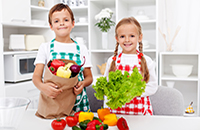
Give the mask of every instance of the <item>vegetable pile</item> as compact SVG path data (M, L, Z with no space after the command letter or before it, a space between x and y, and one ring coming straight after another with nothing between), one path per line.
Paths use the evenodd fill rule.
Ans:
M52 60L49 65L49 69L51 72L53 74L59 77L65 78L69 78L74 77L79 73L81 68L85 63L85 56L84 58L84 63L81 65L80 66L72 63L70 62L66 64L62 61L57 59Z
M130 75L126 70L123 75L122 72L119 70L114 71L116 72L110 72L108 77L109 79L107 82L107 77L101 77L97 78L97 80L96 85L94 85L92 86L96 92L94 95L99 100L104 100L104 96L107 96L108 102L106 103L108 107L112 108L110 109L115 109L119 107L121 108L126 103L130 102L133 98L137 96L141 96L142 94L145 90L146 82L141 80L143 79L142 75L139 72L137 68L138 67L134 67L133 71L131 75Z
M81 111L77 112L73 115L70 115L65 118L65 120L63 119L56 119L52 121L51 125L54 130L64 130L66 125L72 128L72 130L106 130L110 127L108 126L118 126L116 127L120 130L129 130L128 124L125 119L126 118L120 117L119 120L115 113L110 113L109 109L107 108L102 108L97 110L98 117L94 116L94 113L87 111L89 112L85 112Z

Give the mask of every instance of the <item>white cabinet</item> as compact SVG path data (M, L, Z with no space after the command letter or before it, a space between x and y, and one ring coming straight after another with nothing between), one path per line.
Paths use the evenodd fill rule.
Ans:
M200 92L199 83L200 85L200 81L199 72L200 74L199 65L199 58L200 58L198 53L182 52L184 53L178 52L161 52L160 55L160 66L159 70L160 80L160 85L168 86L167 83L168 82L175 84L173 85L172 86L177 89L183 94L184 98L185 107L186 109L192 100L193 102L193 107L195 111L196 114L194 115L199 115L200 113L200 100L199 96ZM184 78L175 76L173 72L172 71L172 66L170 66L174 64L189 65L193 65L193 68L191 73L188 77Z
M95 25L96 21L94 16L99 13L102 9L106 8L110 8L114 13L112 19L116 23L123 18L132 16L135 17L139 11L143 10L149 19L139 21L141 24L144 37L144 41L148 41L149 47L144 49L144 53L150 56L157 64L158 60L157 47L158 47L157 36L157 0L95 0L85 0L85 6L79 6L71 7L75 17L75 26L73 29L71 34L72 38L77 37L83 37L86 42L85 43L88 49L91 59L93 67L92 70L94 77L97 77L101 75L99 68L96 66L102 64L106 62L108 58L113 54L116 42L115 39L115 28L116 27L112 26L108 33L108 45L107 49L102 49L102 45L101 36L102 32ZM51 39L55 37L53 31L50 30L48 24L48 12L51 7L57 3L61 0L45 0L45 7L38 7L37 1L33 0L13 0L15 4L12 4L19 10L23 10L23 12L19 13L21 16L25 16L28 22L27 24L20 24L5 22L6 18L2 17L1 24L0 24L2 35L0 35L0 39L3 46L3 50L2 55L11 51L8 47L9 43L9 38L10 34L39 34L44 35L46 41L50 41ZM8 8L10 5L5 4L4 8L7 12L12 13L11 9ZM8 89L8 83L4 88L10 91L15 85ZM79 19L82 18L86 18L86 22L80 22ZM0 5L4 4L3 2L8 3L8 0L3 0ZM6 11L1 10L0 13L2 14ZM45 24L39 23L43 21L47 22ZM0 81L4 83L4 78ZM19 19L23 19L23 17L19 17ZM10 19L9 14L7 19ZM8 92L5 93L8 95ZM15 53L14 51L11 52Z
M44 20L45 20L47 24L47 15L49 8L45 7L38 7L35 5L31 5L31 4L33 0L13 0L9 1L8 0L4 0L0 1L0 46L1 44L0 53L0 59L2 64L4 61L5 55L10 54L22 53L25 55L29 53L27 50L24 54L22 51L18 51L10 50L9 47L9 38L11 34L29 34L40 35L44 35L46 41L47 41L51 38L54 37L53 32L49 29L48 24L44 25L36 25L31 23L31 20L35 19ZM28 108L37 108L37 103L39 96L38 89L33 85L32 81L28 81L24 82L9 84L10 83L5 83L4 78L4 71L3 71L1 76L0 79L0 92L1 90L0 96L22 96L30 98L32 101L31 106ZM1 69L1 70L5 70L6 69L3 68L8 67L3 64L0 65Z
M30 25L30 8L29 4L30 6L30 1L28 0L2 0L2 22L6 24L17 24L26 25Z
M157 34L157 0L90 0L89 3L89 14L90 20L89 25L89 50L91 54L91 57L93 66L92 71L93 69L93 74L96 78L97 77L101 75L99 68L98 69L97 64L100 65L106 62L108 58L112 55L113 55L116 43L115 38L115 26L112 26L108 33L108 45L107 49L102 49L102 41L101 39L102 33L99 28L98 29L95 25L97 21L95 19L95 15L97 15L102 9L106 8L110 8L114 13L112 19L117 24L122 18L127 17L133 16L134 17L137 15L138 11L143 11L148 18L149 19L138 20L140 23L142 27L143 35L143 41L147 41L149 44L149 46L143 50L145 54L151 57L156 63L157 66L158 64L158 56L157 49L158 45ZM157 69L155 73L158 73Z

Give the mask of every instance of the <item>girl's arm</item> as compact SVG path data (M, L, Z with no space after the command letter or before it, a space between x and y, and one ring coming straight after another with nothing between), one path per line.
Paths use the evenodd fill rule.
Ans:
M57 89L57 86L55 84L51 83L43 83L42 77L44 68L44 64L36 64L32 79L33 82L36 87L43 93L47 96L51 98L56 98L62 91L62 89Z
M92 73L90 67L86 67L88 68L84 68L83 72L84 76L84 80L79 82L76 86L75 88L74 86L74 93L77 95L81 93L84 87L86 87L90 85L93 81Z
M145 92L141 95L142 97L147 96L153 95L157 90L158 89L157 78L156 74L155 73L155 63L150 59L148 59L146 58L147 65L149 70L150 78L149 77L149 82L147 83L146 84Z

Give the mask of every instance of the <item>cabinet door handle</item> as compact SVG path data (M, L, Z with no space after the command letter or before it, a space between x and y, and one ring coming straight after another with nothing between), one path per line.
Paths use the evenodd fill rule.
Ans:
M26 22L26 20L24 19L13 19L10 21L15 22Z

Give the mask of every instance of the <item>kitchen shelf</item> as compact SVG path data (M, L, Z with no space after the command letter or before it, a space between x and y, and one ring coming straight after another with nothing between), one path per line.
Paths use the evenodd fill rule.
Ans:
M78 27L81 26L88 26L90 24L86 23L75 23L75 27L78 26Z
M49 11L50 9L45 7L41 7L33 5L31 5L31 11L40 11L38 12L45 11Z
M76 11L76 10L80 11L83 10L87 10L88 8L88 6L77 6L73 7L70 7L72 11Z
M198 81L198 76L194 75L190 75L189 77L185 78L179 78L175 76L171 75L163 75L161 79L162 80L166 80L179 81Z
M188 106L191 101L194 101L193 105L196 107L195 114L199 116L200 114L200 101L199 97L200 93L200 89L199 84L200 86L200 81L199 72L200 74L199 64L200 58L198 53L194 52L162 52L160 53L159 68L159 83L162 87L162 85L167 86L167 83L168 81L176 83L174 85L174 87L177 89L182 93L184 98L185 108ZM171 64L189 64L193 65L193 69L191 73L188 77L184 78L177 77L173 74Z
M19 54L24 54L37 53L37 51L7 51L3 52L4 55L8 55Z
M150 19L148 20L142 20L138 21L142 24L151 23L156 23L156 19Z
M5 27L12 28L10 27L21 28L43 28L46 29L44 28L49 29L51 28L47 25L24 25L20 23L19 24L15 23L10 24L12 23L3 23L1 24Z

